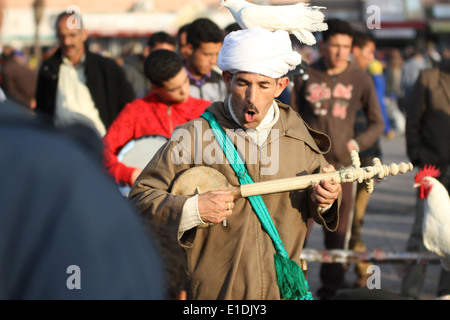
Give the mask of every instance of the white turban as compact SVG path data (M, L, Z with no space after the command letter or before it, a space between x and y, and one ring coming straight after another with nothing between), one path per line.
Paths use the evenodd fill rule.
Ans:
M218 56L218 66L222 71L239 72L246 72L264 75L273 78L279 78L285 75L291 70L301 63L301 55L292 49L292 44L287 31L279 30L272 32L258 26L248 29L231 32L226 37Z

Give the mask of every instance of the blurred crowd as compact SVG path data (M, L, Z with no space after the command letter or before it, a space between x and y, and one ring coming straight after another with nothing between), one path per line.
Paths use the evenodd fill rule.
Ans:
M33 117L44 115L44 124L64 130L66 136L72 137L105 166L113 181L122 186L132 187L143 169L124 165L119 154L129 141L151 135L159 135L169 139L175 127L199 117L212 102L225 100L229 92L217 63L217 58L225 37L229 33L240 29L236 23L222 29L209 19L201 18L181 27L176 34L169 34L163 30L155 32L147 39L140 41L132 40L124 46L122 55L114 56L87 35L89 30L68 28L68 13L62 13L58 18L55 26L58 44L43 50L42 61L36 61L31 49L12 44L3 46L0 64L1 102L9 101ZM401 48L389 47L376 47L376 40L369 59L362 69L383 83L381 92L378 96L380 107L386 109L374 112L379 125L382 112L386 127L382 134L389 139L405 134L407 101L422 70L438 66L441 62L450 58L450 48L437 48L430 42L426 48L412 45ZM306 82L308 78L308 68L318 68L313 64L324 58L325 53L320 50L320 46L303 46L292 36L293 47L302 55L302 62L293 73L288 75ZM115 212L112 207L127 206L118 193L108 193L112 181L104 181L106 193L97 199L105 205L97 207L96 200L92 199L93 211ZM162 261L180 271L180 256L172 258L171 254L180 249L175 243L176 250L158 235L159 250L164 252ZM156 298L174 298L185 297L185 284L170 267L169 277L179 282L167 293L152 292ZM72 195L78 196L72 203L75 207L91 194L103 188L101 178L91 189L75 190ZM280 102L290 105L295 101L293 80L279 97ZM136 259L136 263L151 264L151 259L138 258L141 250L150 249L143 245L130 252L131 260ZM140 299L150 297L142 287L142 291L125 297ZM98 244L98 237L114 238L113 234L107 232L103 235L90 234ZM134 220L127 231L133 233L140 228ZM71 163L71 173L83 170L76 163ZM64 178L63 168L50 178ZM115 221L118 227L123 223L121 214L116 212L118 217ZM135 271L138 278L142 268L130 269L130 278ZM153 266L160 277L162 272L158 266ZM85 297L94 299L102 295L99 290L99 294ZM104 200L115 196L117 200L109 202ZM357 60L354 50L349 59ZM74 174L71 179L75 180L83 176ZM125 244L132 248L134 244L132 240ZM121 297L110 291L112 298ZM152 283L152 278L146 277L147 283ZM123 283L125 289L132 291L129 286ZM30 297L46 298L38 294ZM151 249L155 256L160 251ZM92 168L93 176L99 172ZM88 208L81 208L84 212L89 213ZM49 185L59 185L53 180ZM351 85L358 86L356 79ZM21 298L30 296L17 294ZM88 179L82 183L90 184ZM353 142L360 151L354 138ZM91 204L89 199L84 205Z
M450 47L439 48L431 41L425 46L412 44L401 47L395 47L377 46L375 53L375 61L369 71L379 67L377 63L381 63L382 68L381 73L386 82L384 97L391 127L395 129L385 133L390 139L397 134L405 134L405 108L404 104L419 74L419 70L435 67L442 61L450 58ZM179 28L178 34L171 35L162 30L156 31L151 39L138 38L122 39L122 52L119 56L113 54L95 38L87 40L86 45L90 51L112 59L125 71L128 80L135 90L136 97L141 97L145 95L149 83L141 69L142 60L149 54L150 50L161 49L169 49L179 52L185 59L186 35L187 24ZM33 110L36 106L35 97L39 64L33 52L34 47L25 47L19 41L3 46L0 58L0 83L4 92L25 107ZM294 47L301 53L304 66L317 60L321 54L319 46L308 46L300 44L296 38L292 37ZM53 55L58 49L59 44L54 46L42 48L42 60L44 61ZM234 23L224 28L225 34L239 28L238 24ZM279 99L288 98L288 91Z

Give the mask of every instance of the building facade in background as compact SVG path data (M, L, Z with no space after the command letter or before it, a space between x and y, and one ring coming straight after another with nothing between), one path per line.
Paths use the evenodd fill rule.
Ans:
M123 55L125 51L138 50L150 34L163 30L174 35L180 26L199 17L207 17L213 20L222 28L235 21L226 8L219 9L220 0L52 0L44 0L45 5L42 20L39 26L39 41L43 48L50 48L55 44L54 21L57 14L64 10L79 10L83 17L85 26L89 33L90 45L94 51L99 51L111 56ZM450 3L446 0L310 0L310 4L327 7L324 11L326 18L336 17L347 20L358 29L369 30L377 41L377 47L388 46L403 47L414 44L424 45L431 41L439 47L450 43ZM33 46L35 31L33 6L34 0L0 0L3 5L3 17L1 39L2 45L13 43L17 46ZM262 4L295 4L300 0L248 0L252 2Z

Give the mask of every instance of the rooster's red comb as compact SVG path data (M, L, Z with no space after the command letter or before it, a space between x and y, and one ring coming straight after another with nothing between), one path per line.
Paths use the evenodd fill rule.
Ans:
M422 169L419 170L415 177L415 183L417 183L423 178L426 176L437 177L441 174L440 170L434 166L428 165L428 168L426 164Z

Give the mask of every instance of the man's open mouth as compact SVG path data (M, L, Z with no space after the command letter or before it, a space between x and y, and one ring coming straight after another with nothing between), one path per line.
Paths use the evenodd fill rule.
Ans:
M256 115L258 112L256 110L252 109L248 109L245 113L245 118L246 122L253 122L255 119Z

